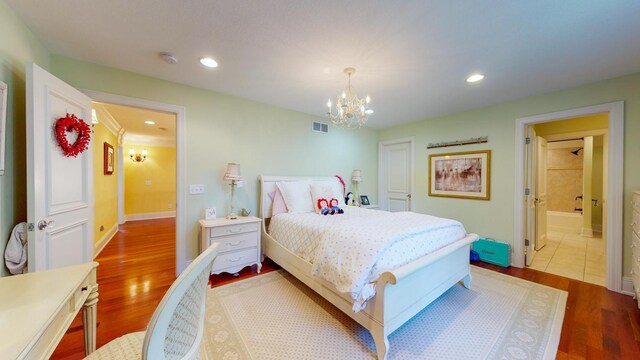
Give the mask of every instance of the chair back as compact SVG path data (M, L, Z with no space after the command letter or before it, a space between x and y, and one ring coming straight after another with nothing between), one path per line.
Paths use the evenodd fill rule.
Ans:
M200 352L200 344L202 340L204 329L206 297L209 276L217 251L218 244L214 244L203 252L184 270L167 291L154 313L148 326L144 340L142 352L142 358L155 360L168 359L192 359L199 358Z

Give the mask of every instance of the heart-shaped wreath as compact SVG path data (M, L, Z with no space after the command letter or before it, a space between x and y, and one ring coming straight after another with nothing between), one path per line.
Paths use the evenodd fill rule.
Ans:
M81 119L77 118L74 114L69 114L67 113L65 117L58 119L55 124L55 132L57 141L63 151L65 157L75 157L87 149L90 141L91 134L91 130L89 125ZM66 134L68 132L77 132L77 138L73 144L69 144Z

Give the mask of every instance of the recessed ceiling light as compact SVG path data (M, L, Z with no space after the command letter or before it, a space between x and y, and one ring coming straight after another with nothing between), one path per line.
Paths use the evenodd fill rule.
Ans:
M207 57L205 57L200 59L201 64L207 67L214 68L215 68L219 65L218 64L214 59Z
M148 120L144 121L144 123L150 125L154 125L156 124L155 121L151 120Z
M466 79L467 82L472 83L477 82L483 79L484 79L485 76L481 74L474 74L470 76Z

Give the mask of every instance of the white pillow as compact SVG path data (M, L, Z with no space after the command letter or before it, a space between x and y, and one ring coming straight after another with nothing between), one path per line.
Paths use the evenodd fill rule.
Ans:
M346 205L345 202L345 195L343 191L343 187L339 180L337 178L330 180L323 180L313 181L311 185L329 186L332 190L332 198L336 198L339 201L338 206Z
M310 187L310 181L291 181L289 182L277 182L276 185L280 191L283 197L289 213L300 213L313 212L314 208L312 202Z
M323 208L331 208L331 201L333 197L333 191L330 186L322 185L318 185L314 183L310 186L311 190L312 202L315 212L319 214ZM319 200L324 200L325 203L323 205L319 204Z

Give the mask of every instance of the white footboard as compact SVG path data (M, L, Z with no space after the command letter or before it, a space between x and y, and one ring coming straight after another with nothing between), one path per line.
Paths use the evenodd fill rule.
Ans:
M333 285L322 279L311 275L312 265L276 242L266 231L271 212L271 200L267 193L274 190L276 181L294 181L310 178L302 177L277 177L261 176L260 216L263 220L262 225L262 247L264 254L364 327L369 330L375 342L378 359L386 359L389 346L388 336L454 285L461 281L463 285L468 288L471 282L469 259L470 243L478 239L477 234L470 234L454 243L392 271L383 273L376 282L376 294L368 303L364 310L354 314L352 309L353 301L349 295L337 291ZM319 180L327 180L333 178L313 178Z
M479 237L470 233L466 238L391 272L384 272L376 283L376 296L369 301L365 309L357 313L352 310L353 300L346 294L337 291L333 285L310 274L312 265L284 248L267 233L263 223L263 247L264 255L270 258L368 330L374 339L379 360L385 359L389 347L388 336L454 285L462 280L464 287L470 287L470 272L469 257L470 243Z

